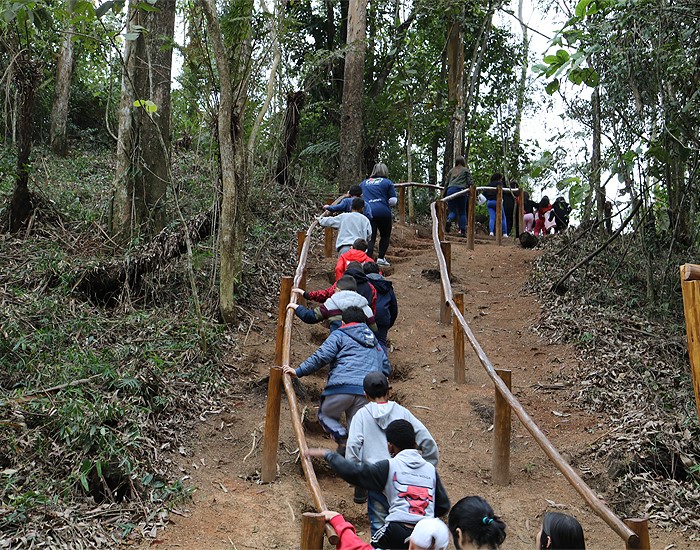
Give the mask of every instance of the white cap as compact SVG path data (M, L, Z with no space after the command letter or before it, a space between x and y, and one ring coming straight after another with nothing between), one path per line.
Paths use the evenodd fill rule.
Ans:
M449 531L444 522L437 518L425 518L418 522L408 540L412 542L416 545L422 548L434 550L445 550L449 543Z

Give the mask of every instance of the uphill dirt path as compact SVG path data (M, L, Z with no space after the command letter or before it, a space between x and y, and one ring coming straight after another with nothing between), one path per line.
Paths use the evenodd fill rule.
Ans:
M393 398L413 411L431 431L440 448L439 472L452 502L475 493L486 498L508 525L504 549L532 549L543 512L556 509L576 516L583 525L589 549L624 548L624 544L606 524L594 515L514 417L511 448L511 483L504 488L492 484L491 476L494 387L467 343L466 385L454 384L451 325L439 325L439 282L436 256L427 231L395 226L388 258L392 264L390 275L399 301L399 318L390 332ZM299 546L301 512L313 511L312 500L301 471L287 403L283 397L277 480L271 484L259 483L265 414L266 382L255 384L265 377L274 357L275 313L259 312L259 317L246 336L241 355L227 362L241 374L241 386L235 389L222 411L204 416L192 446L172 455L182 474L196 489L190 501L173 510L166 529L159 532L149 545L170 549L293 549ZM500 248L492 241L477 242L476 251L468 251L464 241L452 240L453 290L465 293L465 317L495 368L511 369L513 393L559 451L588 479L605 480L605 466L578 458L588 445L611 428L605 415L591 415L576 408L573 399L580 389L575 378L577 359L573 347L546 343L532 330L543 310L534 297L521 291L538 251L525 250L506 240ZM328 507L344 514L366 541L369 536L366 506L353 503L352 489L318 461L316 470ZM301 380L300 404L306 411L309 446L334 446L315 427L316 406L327 375L325 370ZM327 328L294 322L292 350L294 367L311 354L327 335ZM321 247L315 247L309 260L308 289L325 288L335 262L320 258ZM683 533L663 531L650 524L652 549L693 548Z

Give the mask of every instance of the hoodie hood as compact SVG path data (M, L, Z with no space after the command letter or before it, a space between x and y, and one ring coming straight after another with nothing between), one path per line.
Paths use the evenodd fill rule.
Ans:
M397 404L392 401L380 404L375 402L369 402L365 407L376 423L384 432L388 426L393 420L405 418L403 414L397 407Z
M392 282L386 279L380 274L368 274L367 276L372 284L375 288L379 294L383 294L393 290L393 286Z
M396 454L394 458L400 460L401 463L406 467L413 470L421 469L423 467L428 463L423 459L421 455L417 450L413 449L406 449Z
M350 306L356 306L362 308L369 306L367 299L355 291L347 290L342 290L333 294L325 303L326 308L329 310L339 310L341 311Z
M369 282L368 277L362 270L350 268L345 270L345 275L349 275L353 277L358 285Z
M364 347L369 348L373 348L377 346L377 340L374 334L365 323L355 323L347 325L342 325L338 330L343 331L348 336Z

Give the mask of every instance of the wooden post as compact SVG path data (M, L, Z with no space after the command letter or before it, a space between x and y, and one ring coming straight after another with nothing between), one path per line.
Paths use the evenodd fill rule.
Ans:
M503 210L503 190L501 185L498 185L497 188L496 211L495 233L497 245L501 246L503 233L502 232Z
M405 189L407 189L403 186L399 188L399 221L401 225L406 225L405 212Z
M630 518L623 521L630 529L636 533L638 537L638 541L636 541L626 544L626 550L651 550L648 526L648 518Z
M440 286L441 290L440 319L441 323L450 325L451 320L451 308L446 302L444 287L441 280ZM444 256L446 264L448 276L451 275L451 243L444 241L440 243L443 256Z
M453 335L454 357L454 375L455 383L460 384L465 384L465 370L466 366L465 362L464 345L464 334L461 323L455 318L453 321ZM460 313L464 313L464 293L458 293L453 296L453 300Z
M444 214L446 206L445 201L438 200L436 203L436 210L438 225L438 239L443 242L444 238L444 233L445 227L444 220L445 216Z
M324 227L324 258L332 258L334 251L334 232L333 228L329 227Z
M281 282L280 299L279 299L274 367L270 369L269 375L262 460L262 473L261 478L263 482L271 482L275 480L277 469L277 455L279 439L280 414L282 385L282 371L277 367L281 366L283 360L282 356L284 325L286 317L286 307L290 300L293 281L293 277L283 277Z
M518 223L519 233L523 233L525 231L524 216L525 211L524 210L524 194L522 189L518 189L518 194L517 198L518 206ZM520 235L514 234L513 237L516 238Z
M501 395L496 389L495 393L494 416L494 442L492 476L493 482L497 485L503 486L508 485L509 481L511 420L511 410L506 400ZM507 386L510 391L511 388L511 371L503 369L496 369L496 372Z
M304 512L302 518L300 550L323 550L324 542L324 533L326 522L325 518L322 514L316 513Z
M305 241L306 237L306 232L302 231L297 231L298 251L298 259L301 255L302 251ZM306 268L304 268L300 282L300 288L306 290ZM306 305L306 301L303 297L299 297L298 303L302 305Z
M682 293L684 308L688 350L691 369L692 380L699 420L700 418L700 265L684 264L680 269Z
M476 186L471 184L469 194L467 215L468 213L467 228L467 248L470 250L474 250L475 224L475 215L476 193Z

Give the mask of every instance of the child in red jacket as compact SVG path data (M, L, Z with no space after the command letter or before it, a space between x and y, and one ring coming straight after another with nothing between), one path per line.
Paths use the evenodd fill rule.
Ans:
M366 254L367 246L367 240L359 238L355 240L350 250L340 255L335 268L335 281L339 280L345 272L349 263L354 262L358 262L361 264L374 261Z

